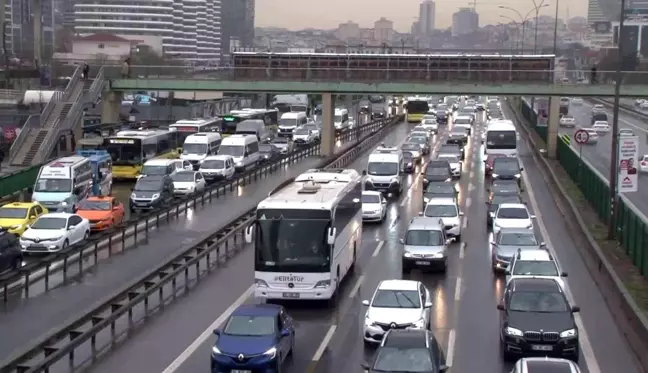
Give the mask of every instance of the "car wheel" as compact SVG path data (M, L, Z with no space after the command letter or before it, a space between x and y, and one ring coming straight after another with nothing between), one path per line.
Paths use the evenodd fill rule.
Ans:
M68 247L69 245L69 241L66 239L63 244L61 248L61 250L62 250Z
M90 232L88 231L87 230L84 234L83 241L89 240L88 239L90 235Z
M456 236L455 235L455 240L457 243L461 242L461 234Z

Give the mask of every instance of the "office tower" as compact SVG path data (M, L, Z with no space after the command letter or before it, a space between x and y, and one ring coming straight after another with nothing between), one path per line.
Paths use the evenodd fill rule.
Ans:
M460 36L470 34L478 30L479 26L479 17L473 8L460 8L459 11L455 12L452 17L452 37Z
M420 4L419 15L419 21L420 33L423 35L430 35L435 28L435 5L434 1L430 0L425 0Z
M222 26L221 33L223 54L227 54L236 47L249 47L253 46L254 38L255 6L255 0L221 0Z
M32 8L35 3L31 0L6 0L5 5L6 41L7 51L9 55L20 59L24 61L33 61L34 57L34 12ZM54 16L54 7L53 0L39 0L42 26L42 33L41 37L42 45L41 55L45 61L49 60L53 54L54 46L54 29L55 25Z

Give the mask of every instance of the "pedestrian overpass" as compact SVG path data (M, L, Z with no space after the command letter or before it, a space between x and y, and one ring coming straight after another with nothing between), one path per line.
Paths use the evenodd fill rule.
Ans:
M239 93L323 93L346 94L444 94L448 95L469 94L522 96L558 96L609 97L614 95L614 86L608 85L564 84L555 82L553 65L555 59L553 55L501 55L433 54L425 55L401 54L282 53L234 52L232 59L232 65L212 72L201 72L182 66L132 66L131 78L120 78L118 66L106 75L111 77L109 89L114 92L139 90L154 91L218 91ZM619 94L623 97L644 97L648 91L648 85L632 84L634 76L643 72L629 72Z

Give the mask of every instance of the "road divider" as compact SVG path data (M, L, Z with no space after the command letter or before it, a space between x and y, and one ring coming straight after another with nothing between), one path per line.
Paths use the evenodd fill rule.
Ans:
M209 204L229 193L237 191L237 187L253 183L305 158L320 155L320 144L315 144L296 150L272 162L260 165L243 173L235 175L233 179L219 182L210 186L203 192L174 200L168 207L141 215L138 220L126 222L108 231L91 236L89 240L70 246L63 250L47 255L40 260L31 262L15 271L7 272L0 275L0 284L3 300L6 303L20 291L24 297L30 297L30 287L34 284L44 282L45 292L59 285L50 282L51 275L62 273L62 282L68 281L68 271L72 266L76 266L75 276L85 271L83 258L94 257L93 263L97 263L100 251L107 249L109 257L113 252L112 247L117 245L121 248L115 251L122 252L130 247L136 247L140 241L146 241L149 232L177 218L188 209ZM362 134L373 133L392 121L391 119L382 119L341 131L336 137L336 141L348 142L359 139ZM126 241L133 238L133 244L129 246Z
M145 324L146 320L152 313L159 312L176 299L183 299L180 295L188 291L209 273L216 270L246 247L244 235L255 221L255 207L231 222L224 228L205 236L178 255L174 255L163 265L144 274L132 284L114 293L81 313L81 316L63 325L56 326L50 333L41 337L34 345L14 354L1 364L1 373L26 373L45 372L57 369L72 371L89 361L94 361L118 345L131 332ZM342 154L322 161L318 166L329 168L344 168L353 162L357 157L377 144L393 125L403 118L399 116L385 121L374 130L360 138L357 145ZM74 353L80 349L91 356ZM293 182L293 178L283 184Z

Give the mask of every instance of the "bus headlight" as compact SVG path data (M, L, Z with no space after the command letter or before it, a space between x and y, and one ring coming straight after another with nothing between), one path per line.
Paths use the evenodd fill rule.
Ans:
M315 288L327 288L330 286L331 282L331 280L320 280L322 281L318 281L315 285Z
M267 288L268 286L267 282L266 281L261 279L255 278L254 282L257 287L263 287Z

